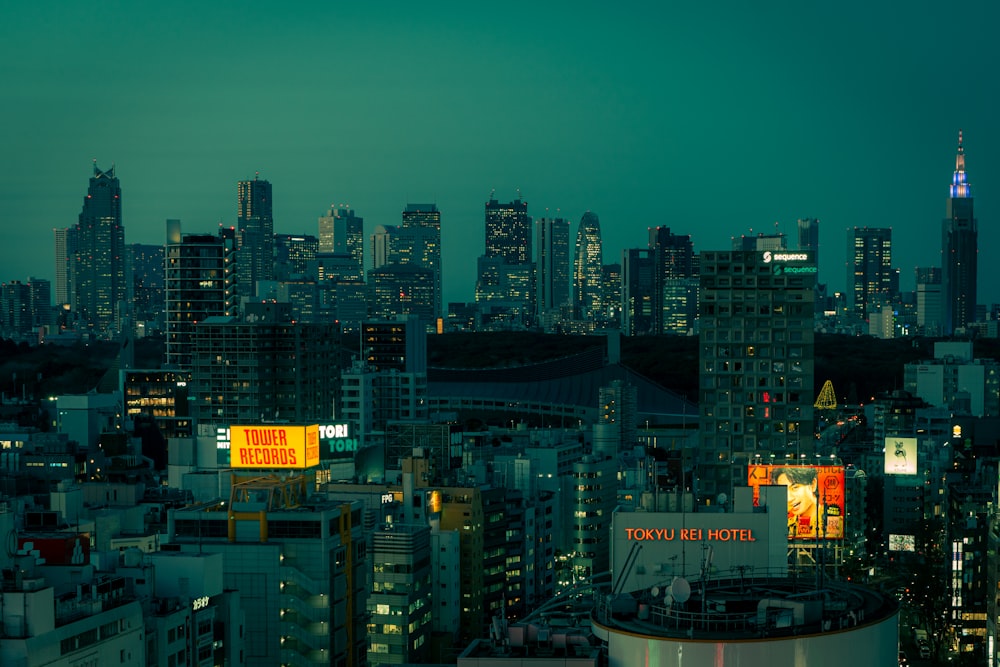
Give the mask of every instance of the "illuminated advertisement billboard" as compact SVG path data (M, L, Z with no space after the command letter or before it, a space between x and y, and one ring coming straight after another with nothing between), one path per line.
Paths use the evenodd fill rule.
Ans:
M771 465L749 465L748 470L748 485L754 488L754 504L758 503L759 485L780 485L788 487L788 536L790 540L841 539L844 535L845 498L844 493L844 468L839 466Z
M247 469L305 469L319 464L319 425L275 425L237 426L230 426L230 464L232 468Z
M917 439L904 437L885 437L885 452L884 475L912 475L917 473Z
M888 547L890 551L900 551L915 552L915 535L894 534L890 533L888 541Z
M333 424L319 424L320 457L324 460L335 459L352 459L359 448L359 442L353 431L352 427L347 423L337 423Z

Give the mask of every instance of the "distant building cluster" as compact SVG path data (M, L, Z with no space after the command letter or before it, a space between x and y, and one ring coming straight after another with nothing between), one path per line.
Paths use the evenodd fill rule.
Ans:
M166 667L232 665L589 665L595 667L840 663L846 654L860 667L907 663L910 655L964 665L998 661L1000 361L977 357L973 338L997 334L976 302L976 228L961 136L942 234L942 266L918 268L915 293L901 294L889 228L853 228L847 292L829 295L819 279L819 222L799 219L795 248L780 234L739 236L729 248L695 252L691 236L653 226L645 247L623 250L620 262L604 263L599 217L588 210L576 226L559 217L531 219L524 199L485 202L485 248L478 257L474 304L443 304L440 211L434 203L407 203L398 225L376 225L366 246L363 219L344 205L319 215L316 235L274 234L271 184L259 177L238 183L236 225L192 233L168 219L164 246L125 246L118 178L95 167L77 226L56 231L57 288L36 279L0 285L4 336L19 342L72 344L105 339L119 341L118 359L87 393L61 395L15 374L0 406L0 664L20 667L122 664ZM925 358L904 365L899 386L876 397L848 401L817 373L816 332L933 337ZM444 332L522 331L593 335L594 347L533 364L507 359L483 369L429 365L427 338ZM670 334L697 337L697 398L686 399L621 363L622 338ZM162 338L162 363L136 367L132 351L139 337Z

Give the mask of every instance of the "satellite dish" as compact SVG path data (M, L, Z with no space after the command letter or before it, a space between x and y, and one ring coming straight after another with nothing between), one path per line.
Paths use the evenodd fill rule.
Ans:
M682 577L675 577L671 584L671 594L674 600L680 603L684 603L690 598L691 590L689 582Z
M659 597L661 591L659 587L660 586L653 586L650 590L651 597L655 599Z
M728 500L727 494L723 492L718 494L717 498L717 502L720 506L724 506Z

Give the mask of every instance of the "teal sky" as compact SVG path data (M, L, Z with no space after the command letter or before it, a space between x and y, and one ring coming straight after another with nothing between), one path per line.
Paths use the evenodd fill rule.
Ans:
M779 230L794 236L797 217L821 219L821 281L843 290L848 229L857 226L893 227L894 259L905 289L913 289L914 267L940 265L940 232L959 129L963 129L980 233L980 303L1000 302L997 219L1000 201L1000 136L997 129L1000 5L983 0L961 3L797 2L634 3L580 2L258 2L82 3L57 0L9 9L0 28L0 229L0 281L54 276L52 229L76 223L94 158L103 169L114 163L122 188L126 243L164 243L164 219L181 218L184 232L204 232L236 221L236 182L258 173L273 184L276 232L316 234L317 218L333 203L351 205L367 225L397 224L406 203L436 202L441 210L445 300L472 300L476 258L484 249L483 205L492 191L505 202L521 191L532 216L561 215L576 224L587 209L600 215L606 263L620 260L622 248L646 246L646 228L660 224L692 236L696 250L728 248L734 235Z

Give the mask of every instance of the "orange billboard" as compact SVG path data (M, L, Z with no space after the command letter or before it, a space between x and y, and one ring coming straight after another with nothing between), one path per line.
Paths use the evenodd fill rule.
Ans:
M302 469L311 467L319 464L319 425L259 425L257 426L230 426L230 464L232 468L251 469Z
M845 475L843 466L773 465L749 465L748 470L748 485L754 489L754 505L759 503L759 487L763 485L779 485L788 487L787 499L788 539L841 539L844 535L845 497Z

